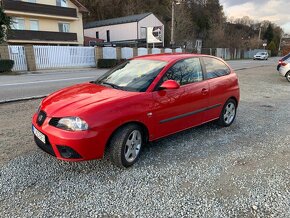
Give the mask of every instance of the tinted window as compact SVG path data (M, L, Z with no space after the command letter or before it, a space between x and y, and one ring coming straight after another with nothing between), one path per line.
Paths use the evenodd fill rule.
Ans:
M290 53L288 54L281 59L281 60L285 61L284 60L290 59Z
M185 59L180 61L175 64L167 71L162 80L162 82L166 81L167 80L173 80L177 81L180 85L183 85L195 82L198 82L203 80L202 70L199 58L193 58L189 59Z
M206 70L206 77L209 79L218 77L222 76L227 75L230 73L230 70L224 63L217 59L213 58L209 58L205 57L206 58L203 58Z

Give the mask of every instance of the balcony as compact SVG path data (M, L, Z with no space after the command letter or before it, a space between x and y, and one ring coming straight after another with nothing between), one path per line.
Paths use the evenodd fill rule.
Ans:
M25 13L29 13L46 15L64 17L77 18L77 10L73 8L60 7L56 6L42 4L25 2L21 1L9 0L3 0L3 8L6 10L15 11Z
M77 42L77 35L76 33L58 32L40 31L20 30L10 30L8 36L8 41L11 40L16 40L35 41L39 41L43 42L48 41L54 41Z

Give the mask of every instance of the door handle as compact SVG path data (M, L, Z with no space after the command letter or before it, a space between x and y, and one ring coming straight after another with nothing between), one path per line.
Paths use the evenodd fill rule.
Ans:
M203 95L207 95L209 91L207 90L209 89L203 88L201 92Z

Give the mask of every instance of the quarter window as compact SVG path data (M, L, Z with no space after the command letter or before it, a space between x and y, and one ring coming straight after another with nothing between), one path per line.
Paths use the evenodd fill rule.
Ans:
M173 80L177 81L180 85L185 85L191 83L198 82L203 80L203 77L202 70L199 58L191 58L189 59L185 59L178 62L171 67L166 73L163 77L162 82L166 81L167 80Z
M203 58L206 70L206 78L211 79L211 78L215 78L223 76L230 74L230 70L224 63L217 59L213 58L203 57L205 58Z

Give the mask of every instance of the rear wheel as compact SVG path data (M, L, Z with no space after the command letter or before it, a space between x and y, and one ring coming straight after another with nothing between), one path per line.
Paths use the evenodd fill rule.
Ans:
M288 71L285 76L288 82L290 82L290 71Z
M109 156L112 163L119 167L129 167L133 165L138 159L140 155L142 147L144 140L144 134L141 127L135 124L130 124L120 128L112 137L110 141L109 148L108 153L109 151Z
M233 99L229 99L225 104L222 110L219 118L218 123L220 126L227 127L231 125L234 122L236 115L237 104L235 100Z

